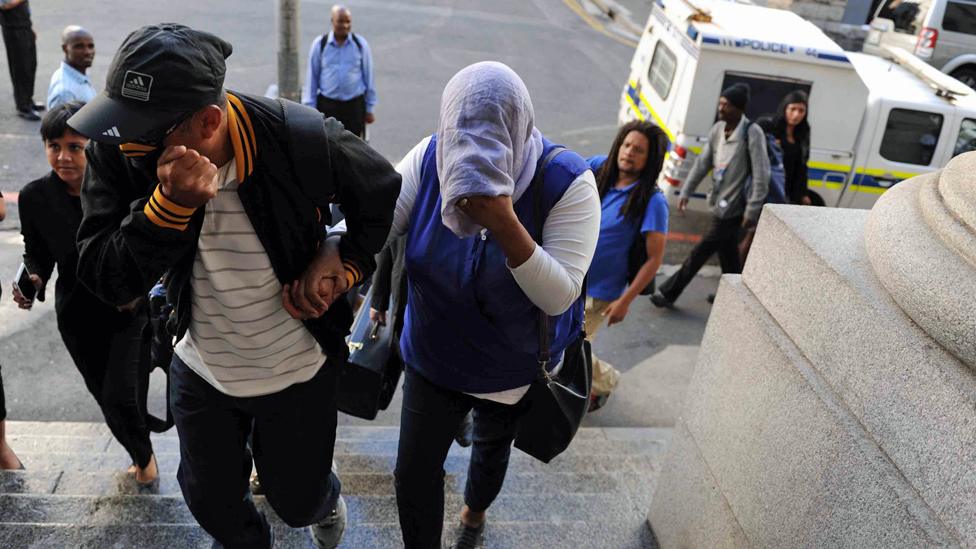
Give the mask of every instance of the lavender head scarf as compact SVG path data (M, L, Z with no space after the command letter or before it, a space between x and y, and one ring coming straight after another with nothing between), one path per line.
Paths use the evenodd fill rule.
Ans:
M442 222L460 238L471 236L482 230L457 208L457 202L464 197L476 195L496 196L509 195L516 202L530 185L543 147L541 134L534 126L534 112L528 92L523 82L511 68L499 62L480 62L462 69L450 80L443 91L437 135L436 162L442 200Z

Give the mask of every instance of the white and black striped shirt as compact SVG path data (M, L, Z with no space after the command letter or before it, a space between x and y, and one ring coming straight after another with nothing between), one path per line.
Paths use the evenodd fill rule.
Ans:
M230 161L218 172L219 192L207 204L192 273L192 314L190 328L174 350L189 367L223 393L237 397L249 397L273 393L312 378L327 358L320 346L301 321L291 317L282 306L282 286L275 275L268 256L245 211L237 193L238 184L235 163Z

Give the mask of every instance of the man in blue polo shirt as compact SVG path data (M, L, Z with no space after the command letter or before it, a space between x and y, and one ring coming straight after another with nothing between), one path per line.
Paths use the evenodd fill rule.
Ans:
M60 66L52 75L49 86L47 100L47 108L51 109L57 105L74 101L89 102L95 97L96 93L86 72L92 65L95 53L95 47L92 35L86 30L79 26L72 25L65 28L62 32L62 47L65 57Z
M375 121L373 110L377 100L373 74L373 63L369 45L363 37L351 32L352 18L349 8L336 4L331 11L332 31L317 38L312 44L309 52L306 81L302 97L302 103L315 108L327 116L336 118L346 130L365 139L365 126Z
M646 121L633 121L620 128L608 156L598 155L588 160L595 175L601 199L601 225L596 251L587 276L587 293L585 323L588 339L593 339L605 319L610 327L625 318L632 302L653 279L662 261L668 227L668 205L663 193L659 192L656 184L668 147L668 138L660 128ZM619 380L619 372L610 365L593 355L593 382L591 396L591 412L603 406ZM629 272L629 257L643 251L646 258L634 274Z

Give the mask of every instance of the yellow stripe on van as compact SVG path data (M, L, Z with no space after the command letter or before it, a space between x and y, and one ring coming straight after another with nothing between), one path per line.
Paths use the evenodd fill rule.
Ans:
M655 123L661 128L662 128L673 144L675 141L675 134L667 126L662 119L654 109L643 93L638 91L638 96L641 102L647 109L653 118ZM640 112L640 110L628 93L626 94L628 101L641 118L644 119L643 115ZM628 83L630 87L636 90L638 84L634 81L629 81Z

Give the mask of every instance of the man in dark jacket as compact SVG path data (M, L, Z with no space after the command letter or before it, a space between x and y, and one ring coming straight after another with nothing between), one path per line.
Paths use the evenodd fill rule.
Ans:
M118 305L143 296L164 273L177 343L170 371L170 406L180 436L181 458L178 478L188 506L202 526L224 547L271 547L269 525L249 498L247 480L253 457L270 505L292 527L309 526L317 547L336 547L344 530L346 512L338 477L326 467L332 461L336 422L335 396L337 372L347 354L343 338L351 322L351 311L341 295L373 270L374 259L389 232L400 179L386 160L336 123L303 106L223 90L224 61L233 48L216 36L172 23L142 28L127 36L110 67L105 90L68 122L73 128L96 141L88 150L89 166L82 192L84 216L79 232L79 278L104 300ZM348 233L325 238L330 202L343 204ZM312 135L297 120L317 116ZM319 149L308 151L308 142L321 142Z
M680 214L686 210L689 199L707 174L712 173L713 185L708 199L711 216L711 225L678 270L661 285L659 291L650 297L656 307L670 307L712 254L718 253L723 273L740 273L741 269L738 246L740 230L755 227L768 191L770 175L770 165L766 150L766 139L763 130L744 116L750 93L749 86L737 82L722 92L718 106L718 122L710 129L709 137L681 188L678 209Z

